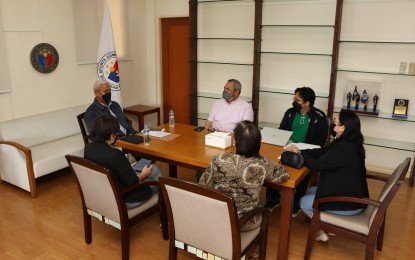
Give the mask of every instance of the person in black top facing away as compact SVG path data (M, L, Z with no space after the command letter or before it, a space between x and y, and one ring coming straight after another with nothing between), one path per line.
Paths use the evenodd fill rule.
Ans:
M118 121L116 118L109 114L104 113L103 115L97 117L94 123L91 134L92 143L85 144L84 157L89 160L107 168L111 170L115 177L118 184L121 189L128 187L142 181L149 180L158 180L158 177L163 175L160 170L156 165L149 165L143 168L142 172L135 172L125 155L122 151L113 146L120 129ZM124 199L128 209L137 207L142 204L151 197L152 194L158 191L157 187L150 186L146 186L126 194L125 193Z
M353 111L343 110L339 113L339 117L334 119L333 130L335 137L334 141L325 148L300 150L293 144L286 149L303 154L305 165L312 170L320 171L320 176L317 186L311 187L305 196L301 198L300 205L302 210L308 217L312 218L314 198L318 198L330 196L338 196L369 197L369 193L366 179L365 156L365 151L363 145L364 139L360 129L360 121L357 115ZM342 215L355 215L361 212L368 205L348 202L333 202L321 204L320 209L333 214ZM316 241L328 241L328 236L322 230L317 233Z
M328 126L326 116L324 112L313 106L316 98L315 93L311 88L307 87L296 88L292 105L293 107L288 109L285 113L280 125L279 129L292 131L293 133L290 138L291 142L296 143L300 142L317 145L323 147L326 142L328 134ZM293 212L293 217L295 217L300 210L299 201L301 197L305 195L311 175L307 174L297 187L294 197ZM271 210L280 205L280 194L277 190L267 189L267 203L263 206Z

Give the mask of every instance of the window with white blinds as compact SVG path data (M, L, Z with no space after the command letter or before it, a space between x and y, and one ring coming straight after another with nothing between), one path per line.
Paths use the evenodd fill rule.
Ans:
M75 31L75 38L77 61L80 64L96 63L97 53L102 23L104 6L106 0L73 0L74 23ZM129 59L129 55L128 22L128 0L109 0L109 5L112 23L114 38L118 60Z

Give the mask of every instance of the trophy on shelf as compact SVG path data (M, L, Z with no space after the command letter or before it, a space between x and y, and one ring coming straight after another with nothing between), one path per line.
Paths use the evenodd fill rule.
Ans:
M345 87L343 97L342 110L351 110L357 113L376 116L379 114L379 95L381 88L382 82L378 81L365 80L357 79L347 79Z
M402 119L406 119L408 116L408 108L409 100L405 99L395 99L394 104L392 117L395 118Z
M346 99L347 97L347 108L349 111L350 107L351 99L351 95L350 90L347 94Z
M362 94L361 100L360 100L363 105L363 110L366 111L367 111L367 107L369 102L369 94L368 96L367 92L365 88Z
M378 102L379 98L377 94L376 92L373 98L373 112L376 112Z
M354 89L352 97L352 101L354 102L355 106L355 110L358 110L360 98L360 95L357 90L357 84Z

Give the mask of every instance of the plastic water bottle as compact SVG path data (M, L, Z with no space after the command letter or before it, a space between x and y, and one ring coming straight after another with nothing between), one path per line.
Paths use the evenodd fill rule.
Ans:
M169 116L169 127L174 127L175 125L174 117L174 113L173 109L170 109Z
M149 129L148 125L144 125L143 133L144 137L144 143L145 145L149 145L150 144L150 140Z

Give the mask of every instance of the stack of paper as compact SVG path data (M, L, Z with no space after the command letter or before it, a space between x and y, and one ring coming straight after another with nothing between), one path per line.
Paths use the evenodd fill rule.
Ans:
M158 137L160 138L165 137L171 135L171 133L162 131L149 131L149 135L154 137Z

